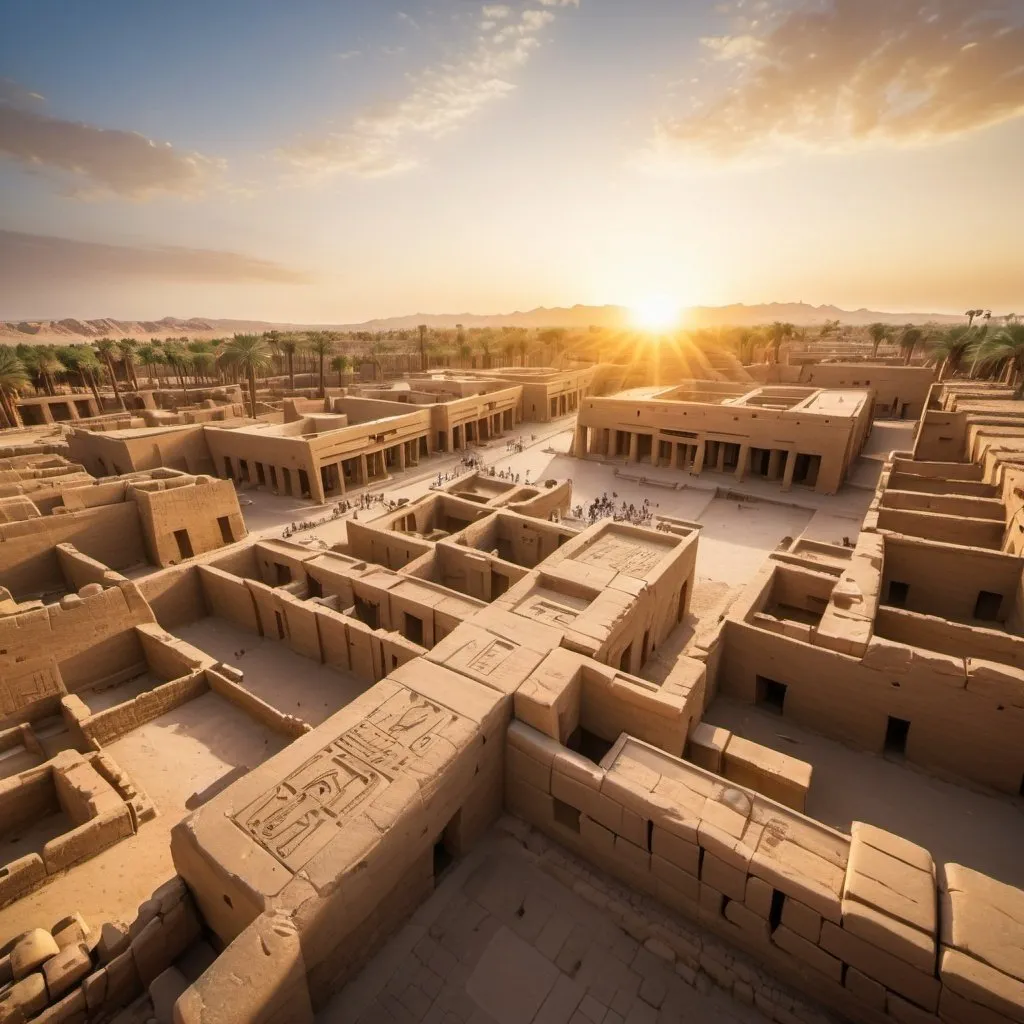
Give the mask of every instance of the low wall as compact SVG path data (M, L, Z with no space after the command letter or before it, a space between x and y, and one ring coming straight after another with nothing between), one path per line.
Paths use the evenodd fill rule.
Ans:
M205 675L209 688L240 708L245 714L274 731L294 739L311 730L311 726L299 718L282 713L257 697L241 685L242 673L230 666L219 664L216 669L207 669Z
M1012 917L1024 908L1024 893L956 865L947 865L940 880L929 852L870 825L854 823L851 838L749 790L722 782L719 778L625 735L597 766L518 721L507 732L508 749L519 753L506 772L506 805L513 813L620 879L754 955L787 982L851 1020L871 1024L935 1021L937 1013L952 1024L1017 1021L1020 1007L1016 969L1001 957L1000 937L989 939L978 911L1004 903ZM694 952L691 947L676 950L668 933L654 951L667 958Z

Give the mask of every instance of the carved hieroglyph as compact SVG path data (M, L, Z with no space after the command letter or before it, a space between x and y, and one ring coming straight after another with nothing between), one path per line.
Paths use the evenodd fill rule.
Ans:
M609 567L619 572L639 578L652 571L666 554L666 550L654 544L636 540L613 536L605 536L595 541L590 547L573 557L575 561Z
M453 717L451 712L408 690L391 697L364 719L332 741L272 789L236 814L232 820L291 871L297 871L334 838L345 823L359 808L389 785L410 761L425 755L437 738L438 730Z
M25 667L20 671L14 670L0 678L0 718L4 718L49 697L61 696L66 692L55 662L51 659L48 663L36 661L31 668Z

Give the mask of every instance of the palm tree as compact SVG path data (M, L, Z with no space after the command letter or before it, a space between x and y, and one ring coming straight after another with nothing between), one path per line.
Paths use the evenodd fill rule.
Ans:
M349 357L342 354L333 357L330 364L330 369L338 374L338 386L341 387L343 383L343 375L348 371L350 363Z
M102 411L102 404L98 388L97 377L102 368L96 354L91 347L83 346L68 346L58 350L58 356L63 365L70 370L78 373L84 386L88 386L92 393L98 409Z
M427 326L423 324L418 325L420 364L421 373L428 369L427 358L427 349L426 344Z
M163 351L158 347L147 344L139 347L137 354L139 362L147 369L150 385L159 390L160 385L159 378L155 373L155 367L164 364L166 360Z
M981 315L984 311L983 309L966 309L965 314L968 318L968 327L973 326L973 322L976 317Z
M904 354L904 365L909 365L915 349L924 336L922 330L911 324L907 324L902 331L899 341L899 345Z
M334 331L310 331L307 336L309 350L317 356L319 367L319 396L322 400L325 396L325 381L324 376L325 358L334 351L334 343L338 336Z
M891 330L888 326L880 322L875 322L869 326L868 331L872 341L872 348L871 359L877 358L877 353L880 346L883 341L889 338Z
M929 345L929 353L939 366L939 381L946 379L947 373L951 376L959 370L963 359L973 342L971 327L964 325L957 325L944 332L936 334Z
M294 357L302 348L301 338L294 334L285 334L279 336L277 343L278 348L285 358L289 380L289 391L295 391L294 376Z
M121 360L125 367L127 376L130 380L133 388L136 392L139 390L138 381L135 371L135 352L137 344L133 339L125 337L121 339L116 343L121 356Z
M0 409L8 426L17 427L21 425L16 403L18 392L29 384L29 377L21 360L13 349L0 345Z
M985 346L984 361L991 364L1006 363L1012 368L1011 382L1015 385L1015 399L1024 396L1024 324L1011 324L1001 329L989 339Z
M774 363L778 364L780 360L780 351L782 343L785 339L792 336L794 331L794 326L792 323L776 321L770 326L770 337Z
M256 375L268 369L271 361L269 345L263 336L255 334L237 334L224 345L220 356L222 363L232 368L247 379L250 403L251 416L256 419Z
M95 341L95 350L99 358L105 365L113 388L115 400L120 404L120 395L116 377L113 355L117 348L117 344L112 338L104 337Z

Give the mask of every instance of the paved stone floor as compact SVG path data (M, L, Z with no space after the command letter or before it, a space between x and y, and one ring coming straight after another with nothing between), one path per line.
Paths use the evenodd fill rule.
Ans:
M604 913L539 867L519 843L496 832L445 877L434 894L356 978L317 1016L320 1024L586 1024L765 1024L761 1012L714 987L689 985L668 962L634 940Z

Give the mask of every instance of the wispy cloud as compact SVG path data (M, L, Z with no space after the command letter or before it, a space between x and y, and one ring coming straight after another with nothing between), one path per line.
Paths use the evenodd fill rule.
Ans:
M143 200L158 194L193 196L203 193L220 167L218 162L197 153L184 152L131 131L104 128L50 116L42 110L44 98L6 80L0 83L0 157L5 157L34 172L50 174L60 180L70 194L88 198L104 195Z
M277 155L300 174L319 177L342 173L369 177L400 173L416 166L420 161L418 142L438 138L457 129L483 109L515 89L512 78L541 43L541 31L555 19L554 7L578 6L578 0L540 0L541 6L517 10L507 4L482 4L475 23L474 40L463 53L408 77L408 90L404 97L357 113L344 130L300 141L279 150Z
M211 283L265 282L271 284L300 284L309 280L306 274L274 262L226 251L169 246L117 245L86 242L65 238L0 230L0 279L5 290L46 280L75 281L115 281L127 278L143 278Z
M1000 0L803 0L796 7L772 8L768 3L734 4L731 34L702 39L709 65L731 77L712 95L693 95L689 109L659 120L653 146L663 156L700 151L718 158L762 156L790 144L828 150L862 145L935 143L1024 115L1024 24L1021 6Z

